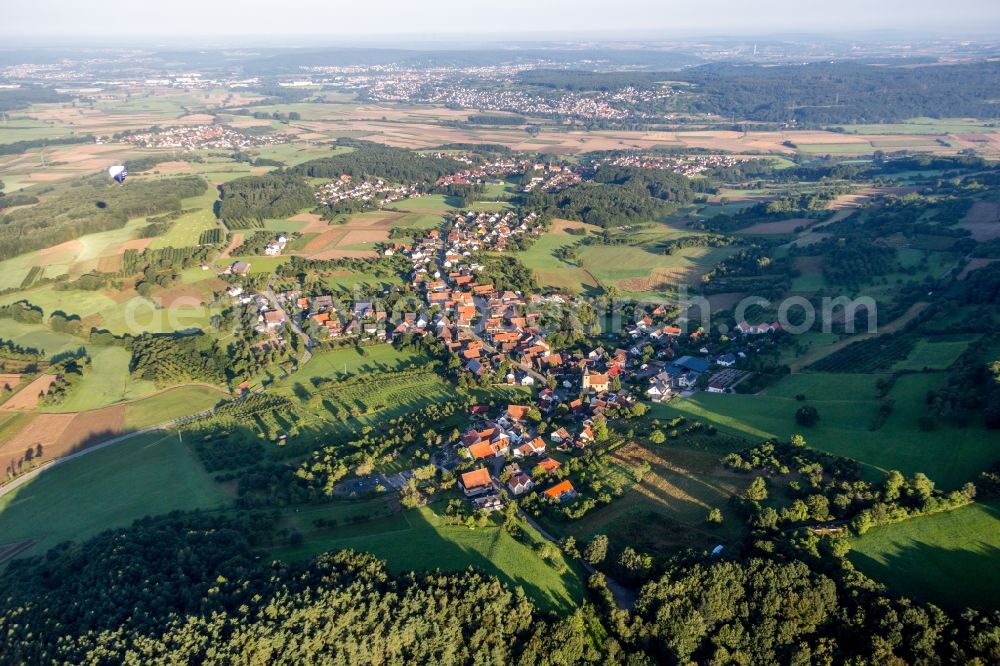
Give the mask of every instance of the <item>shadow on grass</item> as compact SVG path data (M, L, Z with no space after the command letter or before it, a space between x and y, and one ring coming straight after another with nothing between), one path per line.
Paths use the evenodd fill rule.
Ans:
M1000 610L1000 548L983 540L975 540L974 549L956 548L916 541L909 545L893 549L877 559L855 550L848 557L856 567L870 577L886 585L890 593L936 604L944 609L957 612L969 607L987 610ZM993 505L981 505L995 518L1000 519L1000 507Z
M440 524L427 516L426 510L409 510L403 514L372 521L350 524L309 540L300 547L277 550L272 554L279 559L303 559L331 550L351 549L368 552L386 561L388 569L395 574L411 571L432 571L459 572L473 567L496 577L513 588L520 587L542 610L559 613L570 612L582 596L582 583L576 570L570 566L561 572L523 549L532 549L532 537L525 536L521 546L494 524L476 529ZM556 593L558 587L565 588L566 596ZM549 578L549 584L544 586L539 581ZM402 516L406 525L399 522Z

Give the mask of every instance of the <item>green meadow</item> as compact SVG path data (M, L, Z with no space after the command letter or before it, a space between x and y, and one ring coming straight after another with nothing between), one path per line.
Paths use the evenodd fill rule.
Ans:
M908 475L924 471L942 488L953 489L972 479L995 461L1000 432L986 430L976 423L963 428L942 424L930 432L919 430L917 420L926 413L924 401L927 391L944 384L945 377L942 373L912 374L899 377L889 395L895 407L880 428L871 430L878 408L875 385L878 376L841 373L804 373L787 376L760 395L714 394L704 392L652 407L652 413L660 418L681 415L713 424L725 431L755 440L775 437L783 439L801 433L812 447L858 460L869 478L877 478L894 468ZM817 407L821 420L812 427L800 427L794 420L795 411L804 404ZM806 402L795 400L797 394L805 394Z
M529 526L521 522L520 526L526 535L522 542L517 540L494 522L484 527L471 528L447 524L435 511L441 505L433 505L348 528L329 530L327 536L320 533L306 534L306 542L301 546L279 549L272 554L278 559L292 560L308 558L329 550L350 549L369 552L387 561L389 570L396 573L414 570L463 571L473 565L513 586L523 588L528 596L547 611L566 611L575 606L583 598L583 586L576 566L572 565L559 552L552 565L540 559L532 547L543 538Z
M216 388L200 385L187 385L167 389L145 398L128 403L125 408L124 427L130 430L146 428L202 411L207 410L227 398L227 394Z
M36 542L24 555L37 555L63 541L85 539L107 529L125 527L138 518L181 510L220 508L229 505L228 499L201 466L191 451L172 433L154 433L136 437L63 463L43 472L36 478L0 498L0 533L3 543Z
M930 601L952 611L959 611L968 606L994 610L1000 608L1000 568L996 567L1000 552L1000 499L975 503L949 512L911 519L894 525L876 528L853 540L849 558L856 567L869 576L886 584L890 592L925 601Z

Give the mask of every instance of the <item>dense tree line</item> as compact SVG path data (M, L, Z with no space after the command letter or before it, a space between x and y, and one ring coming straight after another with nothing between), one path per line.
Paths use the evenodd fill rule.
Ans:
M519 291L525 294L531 293L538 290L538 284L533 270L529 269L515 257L507 255L478 254L474 258L474 262L483 266L476 273L477 282L481 284L493 284L496 289Z
M389 575L384 564L369 555L343 551L300 564L255 562L249 536L274 527L263 516L232 519L180 516L154 521L142 521L129 530L107 532L85 544L53 551L49 558L19 561L5 576L0 629L6 637L2 663L59 662L113 664L131 660L147 663L166 661L244 663L299 663L325 661L332 663L599 663L603 657L594 647L578 614L561 621L542 616L521 590L514 590L478 572Z
M689 203L694 199L689 179L666 171L662 171L609 166L601 168L595 175L595 182L575 185L555 194L536 190L523 197L525 207L553 217L557 216L586 222L607 228L663 216L679 206Z
M258 221L268 218L280 218L292 215L304 208L314 206L316 202L313 191L300 176L284 173L274 173L261 176L252 176L236 179L220 186L220 199L216 205L217 215L224 223Z
M425 156L413 151L365 142L350 142L344 144L354 148L350 152L310 161L291 168L288 172L313 178L336 178L344 174L354 177L380 178L393 183L423 183L432 182L443 176L465 169L469 165L450 158L437 158Z
M201 194L207 186L201 177L189 176L130 182L126 188L108 184L103 176L82 181L63 192L36 205L16 210L0 217L0 258L9 258L28 251L49 247L74 239L86 234L120 228L132 217L162 213L181 209L181 200Z
M473 124L490 125L506 125L517 126L525 124L527 122L525 118L520 116L515 115L495 114L480 113L478 114L471 114L468 118L468 122Z
M804 65L754 66L723 64L702 66L678 73L674 78L696 84L698 94L690 97L692 111L750 120L812 124L836 124L897 122L916 117L957 117L996 118L995 92L1000 86L1000 62L979 62L954 65L920 64L907 60L888 64L859 62L813 63Z
M983 411L985 426L992 429L1000 428L1000 360L993 358L984 359L983 349L989 349L990 337L979 344L972 345L948 368L948 379L943 387L927 392L926 403L929 414L920 420L921 428L933 429L933 418L940 418L957 425L967 425L978 411Z
M131 339L130 348L131 353L130 370L135 377L152 381L159 386L167 386L194 381L221 384L225 382L229 358L213 337L201 333L189 335L156 335L147 333Z
M54 88L32 85L23 85L17 88L0 90L0 111L7 112L27 107L34 104L64 102L73 99L69 96L58 92Z
M599 72L580 70L563 70L538 68L521 72L516 76L520 84L571 91L593 91L608 92L630 87L646 89L661 81L676 80L676 73L637 71Z
M475 570L458 573L389 574L384 563L367 554L341 550L298 564L258 558L253 547L273 543L279 533L294 543L294 534L278 530L276 518L254 514L220 515L175 515L139 521L128 529L111 530L80 544L62 544L44 556L13 561L0 579L5 593L0 600L0 629L5 641L0 663L232 663L528 663L532 664L841 663L994 663L1000 654L997 616L970 611L954 618L934 607L885 597L873 583L848 568L817 571L803 562L776 555L759 554L742 560L693 558L675 561L642 589L632 614L614 611L602 574L591 578L591 590L604 604L603 618L589 605L561 619L540 613L525 594ZM597 560L598 547L585 550Z
M96 138L92 135L77 136L60 138L25 140L0 144L0 155L19 155L33 148L42 148L50 146L79 144L84 143L93 143Z

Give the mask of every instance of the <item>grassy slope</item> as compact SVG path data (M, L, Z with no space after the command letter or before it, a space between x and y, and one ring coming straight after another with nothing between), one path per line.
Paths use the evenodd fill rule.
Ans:
M205 386L183 386L167 390L147 398L130 403L126 407L124 426L130 429L140 429L204 410L216 405L226 395L219 390Z
M90 366L85 370L83 378L68 397L49 411L68 412L82 411L106 406L122 401L133 400L147 396L155 392L156 388L152 381L132 379L129 369L130 355L128 351L120 347L92 347L89 351L92 361Z
M370 552L386 560L391 571L426 570L461 571L470 566L477 566L511 584L523 587L526 593L544 608L551 610L568 610L582 599L582 583L574 568L565 567L563 574L537 557L529 544L540 542L541 537L525 524L521 527L528 532L529 546L517 541L499 527L492 525L475 529L445 524L430 508L426 507L374 522L334 531L327 538L313 537L301 546L279 550L275 554L278 558L293 559L309 557L328 550L347 548ZM344 531L352 535L343 538Z
M632 464L641 459L649 463L650 470L639 483L609 505L599 508L565 527L565 531L582 543L596 534L608 534L615 546L633 545L652 552L678 547L702 548L739 538L742 534L741 522L728 506L728 497L743 492L748 482L747 477L726 472L719 463L720 456L731 448L708 451L687 448L682 439L659 446L648 445L626 450L628 455L615 454L614 459ZM721 509L725 516L723 527L706 527L705 518L712 507Z
M891 591L917 598L932 601L947 608L957 610L968 605L995 609L1000 607L1000 569L996 566L1000 555L1000 500L989 500L950 512L910 520L894 525L874 529L854 541L850 560L866 574L886 584Z
M39 542L25 554L38 554L64 540L86 538L109 528L124 526L143 516L162 514L174 510L221 507L227 503L227 499L201 467L192 453L171 434L156 433L135 438L65 463L43 473L22 487L0 498L0 539L5 543L34 540Z
M786 437L799 432L816 448L856 459L864 465L868 474L875 478L891 468L910 475L921 470L945 488L955 488L989 466L995 460L1000 434L974 425L964 428L942 426L931 432L921 432L915 423L924 412L923 400L927 391L940 385L945 380L942 374L917 374L900 377L889 395L895 401L894 410L881 428L875 431L868 430L877 409L875 398L875 376L825 373L808 373L789 376L767 390L765 395L729 395L702 393L652 408L656 415L669 416L681 414L716 424L720 428L752 438ZM797 426L793 413L804 404L811 404L819 410L820 422L809 429ZM807 395L807 403L797 402L794 397L798 392Z

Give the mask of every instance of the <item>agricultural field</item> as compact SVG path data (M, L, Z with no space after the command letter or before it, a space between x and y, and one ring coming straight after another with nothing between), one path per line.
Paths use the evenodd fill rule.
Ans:
M204 385L186 385L163 390L146 398L125 404L124 425L127 429L141 429L209 409L228 397L224 392L217 388Z
M679 285L693 283L735 250L728 247L719 248L689 247L680 249L668 256L654 246L611 246L593 245L580 250L581 267L594 277L603 287L616 286L625 297L647 298L666 295L676 290Z
M82 379L73 389L66 399L48 408L47 411L64 412L75 412L99 408L125 401L129 401L148 396L155 392L156 386L150 381L134 379L129 372L130 353L122 347L92 347L87 350L92 362L86 369Z
M0 296L0 306L24 299L41 308L47 315L58 310L80 317L85 328L93 327L106 329L116 334L142 332L169 332L194 328L207 328L213 315L218 314L219 308L204 307L199 302L191 301L165 308L128 290L116 291L55 290L51 284L27 290ZM256 269L262 272L267 267L261 266ZM270 262L272 267L279 262Z
M347 548L369 552L386 560L390 571L397 572L416 570L462 571L471 566L477 567L516 587L522 587L528 596L547 611L565 611L580 601L583 595L582 575L559 553L553 565L541 560L531 547L542 539L530 526L520 523L527 536L525 544L516 540L496 524L471 529L463 526L449 525L435 512L443 508L439 504L404 512L401 517L385 518L347 528L348 534L356 530L364 532L358 535L340 536L340 530L333 530L327 535L306 533L306 542L301 546L277 550L272 555L279 559L303 559L329 550Z
M925 472L942 488L955 489L994 463L1000 432L984 430L978 423L961 428L943 424L928 433L920 430L916 421L926 413L924 402L927 391L942 386L946 377L940 373L912 374L899 377L888 396L894 403L894 410L877 430L870 430L878 411L875 383L879 376L841 373L806 373L790 375L758 395L700 393L652 407L651 414L665 419L680 415L715 425L721 430L755 440L773 437L786 439L793 434L802 434L811 447L858 460L869 478L880 478L887 470L896 469L907 475ZM804 405L813 405L821 416L816 426L800 427L794 420L795 410ZM795 399L800 393L807 398L804 402Z
M721 455L738 447L739 440L733 438L726 444L708 449L688 448L684 439L672 440L662 446L629 444L614 452L610 458L614 463L633 468L641 462L648 464L650 471L622 497L609 505L598 508L562 529L582 543L596 534L607 534L613 546L620 549L627 545L636 545L649 552L662 552L682 548L711 548L718 544L738 540L743 534L743 528L729 507L728 499L743 492L749 480L744 476L725 470L719 462ZM723 510L724 520L721 526L711 527L706 524L706 516L712 507Z
M943 339L937 338L922 338L918 340L906 358L896 363L892 368L895 371L905 370L920 371L927 369L932 370L946 370L962 354L976 338L972 336L949 336Z
M902 123L862 124L844 125L843 128L847 133L858 134L885 135L927 135L934 136L948 134L985 132L990 133L996 132L996 128L992 123L975 119L949 118L914 118Z
M345 347L329 351L321 351L314 354L309 362L295 374L275 383L276 387L290 387L296 383L313 386L314 382L359 375L398 370L408 365L427 362L425 356L409 351L400 351L388 343L358 348L354 347Z
M1000 570L995 566L1000 553L1000 500L987 500L944 513L916 518L892 525L873 529L852 541L851 562L867 575L887 585L890 591L915 599L932 602L952 611L959 611L969 606L995 610L1000 607Z
M211 229L219 228L212 207L218 195L215 188L209 187L201 196L183 200L182 208L191 212L182 216L171 224L170 230L164 235L155 237L148 246L153 249L168 247L188 247L198 245L202 232Z
M174 433L154 433L136 437L45 470L39 476L11 492L0 496L0 534L4 543L33 542L21 555L38 555L62 541L84 539L107 529L125 527L137 518L179 510L212 509L226 506L230 501L203 470L195 457Z

